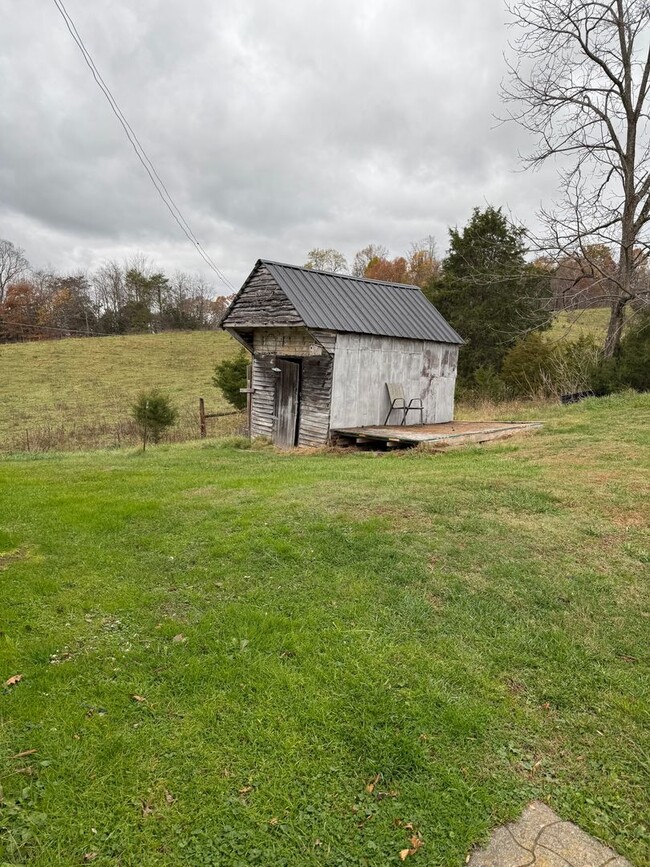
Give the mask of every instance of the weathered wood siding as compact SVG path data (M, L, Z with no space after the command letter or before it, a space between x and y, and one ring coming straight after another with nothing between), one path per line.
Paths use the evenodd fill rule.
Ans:
M447 422L453 420L456 372L458 349L456 345L406 339L347 334L338 334L336 343L333 374L330 425L332 429L359 426L383 424L390 406L386 386L387 381L402 384L407 400L419 396L424 404L423 423ZM415 424L420 422L420 413L409 413L408 424ZM394 414L390 421L397 420L398 416Z
M256 437L260 436L269 438L273 437L275 419L275 395L276 375L272 370L275 360L273 356L254 356L252 363L252 385L254 392L252 396L251 415L251 436Z
M326 444L328 437L333 365L333 359L313 340L315 336L332 350L334 346L337 335L322 331L314 335L301 328L262 328L255 330L253 339L255 350L252 366L254 392L252 396L251 423L251 435L274 438L276 426L276 404L275 400L278 376L273 368L278 366L278 356L302 358L300 393L299 428L298 445L315 446Z
M314 358L304 358L302 362L302 368L300 400L299 436L297 444L307 446L317 446L325 444L328 439L332 382L333 360L329 355Z
M333 355L335 350L337 336L337 332L317 329L309 329L314 338L325 350L328 354Z
M291 325L301 325L302 321L296 310L269 273L266 267L262 265L257 269L243 289L224 318L222 325L228 328L236 328L248 326L261 326L278 324Z

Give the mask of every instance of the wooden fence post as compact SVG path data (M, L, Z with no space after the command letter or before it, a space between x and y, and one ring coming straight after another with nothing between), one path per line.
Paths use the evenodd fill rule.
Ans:
M200 438L202 439L206 438L207 434L206 422L205 405L204 400L201 396L199 400L200 432Z

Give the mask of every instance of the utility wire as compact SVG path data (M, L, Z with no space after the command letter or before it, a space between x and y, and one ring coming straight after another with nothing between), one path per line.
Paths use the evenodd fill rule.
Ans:
M40 331L42 330L62 332L69 334L77 334L85 336L116 336L115 334L86 330L70 329L62 327L37 324L33 324L9 320L0 316L0 327L7 325L16 327L36 330Z
M199 241L172 197L153 164L96 66L62 0L53 0L64 21L69 32L78 47L98 86L107 100L111 108L121 125L136 155L143 166L159 196L180 228L206 263L214 272L229 290L235 291L233 286Z

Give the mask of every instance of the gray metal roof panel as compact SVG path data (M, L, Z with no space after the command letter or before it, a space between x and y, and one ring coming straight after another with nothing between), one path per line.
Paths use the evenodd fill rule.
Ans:
M416 286L379 281L322 271L312 270L266 260L260 260L286 294L307 327L355 333L360 333L462 344L463 340Z

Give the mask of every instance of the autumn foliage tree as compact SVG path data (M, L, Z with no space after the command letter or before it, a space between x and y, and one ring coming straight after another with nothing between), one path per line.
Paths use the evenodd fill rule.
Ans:
M215 329L232 296L218 296L201 277L178 272L171 277L149 266L141 256L124 265L110 261L90 275L82 273L63 275L52 272L31 270L21 251L8 242L0 242L0 284L4 280L0 305L0 342L98 334L153 332L177 329Z
M370 279L409 284L424 288L440 274L441 265L436 255L435 244L431 236L422 242L411 243L408 253L404 256L398 256L391 259L386 248L380 245L370 245L357 253L355 260L354 274Z

